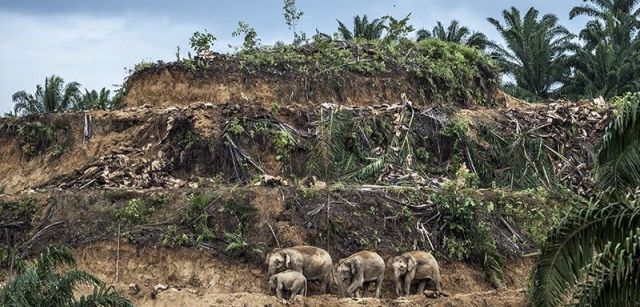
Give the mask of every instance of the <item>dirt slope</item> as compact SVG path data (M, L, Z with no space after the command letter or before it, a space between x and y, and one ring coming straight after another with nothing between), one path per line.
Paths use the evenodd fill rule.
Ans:
M526 306L522 289L529 266L529 262L516 262L509 264L508 275L510 280L506 289L496 290L484 281L483 274L472 267L457 263L442 263L443 282L446 290L451 296L432 299L419 295L403 298L394 299L391 290L393 285L385 283L382 300L370 298L356 299L343 298L333 295L317 295L312 289L308 298L297 297L285 304L268 294L267 281L262 267L244 263L234 259L212 255L210 252L183 248L175 249L144 247L138 249L125 243L120 250L119 283L112 283L118 288L127 290L129 284L134 283L140 287L140 292L130 296L138 306L269 306L363 306L494 306ZM80 267L95 273L104 280L114 282L116 273L115 268L116 247L114 242L100 242L84 246L75 251ZM156 297L152 298L153 287L159 284L167 285L169 289L158 293Z

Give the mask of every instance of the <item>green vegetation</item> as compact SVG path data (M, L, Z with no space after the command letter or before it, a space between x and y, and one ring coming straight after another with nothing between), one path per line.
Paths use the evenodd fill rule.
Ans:
M341 38L345 40L362 39L368 40L381 39L383 33L387 28L385 23L387 19L381 18L383 19L377 18L369 22L368 18L365 14L363 17L355 16L353 19L353 30L349 30L349 29L345 24L338 20L338 32Z
M32 263L23 262L19 263L17 275L8 281L0 290L0 305L5 306L109 306L113 307L122 306L134 306L123 295L110 286L106 286L101 280L89 273L75 269L75 261L69 248L60 246L47 247ZM88 295L76 296L76 288L81 285L87 285L93 287L93 292Z
M111 98L111 91L106 89L107 88L102 88L99 92L95 90L90 91L85 89L85 92L82 97L75 109L82 110L100 109L105 110L110 110L118 108L120 102L117 93ZM136 65L136 69L143 69L143 68Z
M16 201L0 201L0 214L10 217L10 219L15 220L30 220L33 215L36 211L37 207L34 199L29 197L23 197Z
M640 207L636 198L625 198L614 201L610 199L596 200L587 205L574 207L549 234L531 274L531 287L529 293L530 300L534 306L555 306L567 301L567 296L574 302L581 306L623 306L639 300L638 278L640 270L638 242L640 241Z
M85 93L82 94L79 82L72 82L65 85L64 81L60 76L53 75L45 79L45 86L37 85L35 94L30 94L24 91L19 91L13 94L14 110L16 115L29 115L45 113L62 112L69 110L78 110L99 109L110 110L119 107L121 96L118 91L111 99L109 90L102 88L99 93L95 90L89 91L85 89ZM136 71L143 69L147 67L138 67L139 63L136 67Z
M197 55L199 55L205 52L210 51L214 44L214 41L218 39L212 34L207 32L206 28L203 32L195 31L189 40L191 48L195 51Z
M617 189L621 191L631 191L640 185L640 124L638 120L640 113L640 94L628 94L615 100L615 104L620 106L621 110L616 118L606 130L601 148L598 154L598 166L596 179L601 190L613 189Z
M194 232L196 236L196 242L205 242L214 238L214 233L210 230L208 222L209 222L210 213L207 211L207 207L216 204L214 203L219 197L212 193L196 193L191 198L189 211L182 217L182 224L191 228Z
M191 242L189 236L185 233L180 233L176 225L169 225L165 231L161 235L160 240L160 244L164 246L173 247L189 246Z
M50 145L55 142L55 136L51 127L38 121L21 121L15 118L9 118L4 121L0 122L0 137L7 136L12 137L16 137L19 143L22 152L28 160L45 152Z
M37 84L35 94L29 94L24 91L20 91L13 94L14 110L16 114L28 115L42 113L61 112L77 105L81 98L80 89L80 84L76 82L72 82L65 85L63 79L55 74L45 79L44 87Z
M155 208L146 204L143 200L138 198L131 199L120 208L116 210L115 217L120 221L125 223L129 225L134 225L139 224L146 221L149 215L155 211Z
M257 38L257 33L254 28L247 23L242 21L238 23L238 27L232 34L233 37L244 35L243 42L243 49L247 50L256 48L259 44L261 40Z
M465 45L476 48L480 50L484 50L490 42L488 38L483 33L477 32L473 32L468 28L464 26L460 26L459 21L453 19L447 29L439 20L431 32L424 29L419 30L416 32L417 36L417 41L433 38L443 41L451 42Z

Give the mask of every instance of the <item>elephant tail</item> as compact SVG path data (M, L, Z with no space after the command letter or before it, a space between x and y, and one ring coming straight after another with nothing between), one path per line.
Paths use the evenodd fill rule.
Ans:
M331 277L333 281L334 284L338 284L334 273L334 271L332 268L331 273Z
M307 281L305 277L304 282L304 292L303 296L306 297L307 295Z

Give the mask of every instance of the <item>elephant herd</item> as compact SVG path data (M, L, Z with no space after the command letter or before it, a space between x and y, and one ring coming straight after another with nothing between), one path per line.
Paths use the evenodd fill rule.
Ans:
M287 293L289 298L298 295L307 296L307 281L316 281L320 283L320 291L327 294L332 280L340 287L344 295L350 297L360 297L359 290L364 288L365 294L370 292L371 287L375 285L375 297L379 299L386 268L388 267L393 274L392 278L395 284L395 292L396 296L410 295L410 290L412 283L418 283L418 293L423 291L430 279L435 285L436 293L442 292L439 267L435 259L430 253L421 251L412 251L390 258L386 264L381 256L371 251L361 251L339 260L335 266L329 253L323 249L311 246L297 246L286 248L276 248L266 256L266 264L268 268L270 291L276 294L278 298L283 298Z

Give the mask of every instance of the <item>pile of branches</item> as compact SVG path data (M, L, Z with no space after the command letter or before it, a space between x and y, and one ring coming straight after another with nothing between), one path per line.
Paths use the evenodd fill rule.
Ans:
M161 160L155 160L151 161L144 158L136 158L133 156L140 156L141 150L130 147L123 147L111 153L99 157L96 162L88 165L74 174L55 179L51 182L45 184L45 188L59 188L66 189L70 188L81 189L90 187L113 188L136 188L141 189L154 187L173 188L182 187L186 185L185 181L175 178L162 169L166 163Z
M588 195L593 192L594 184L594 171L595 159L601 137L611 118L611 110L600 105L596 102L584 100L577 103L559 100L523 108L508 109L504 114L508 122L507 126L502 128L504 137L511 133L513 140L507 146L506 151L517 151L519 146L523 153L521 159L525 160L525 172L530 172L538 178L543 185L550 186L559 183L582 195ZM527 150L527 146L534 148Z

